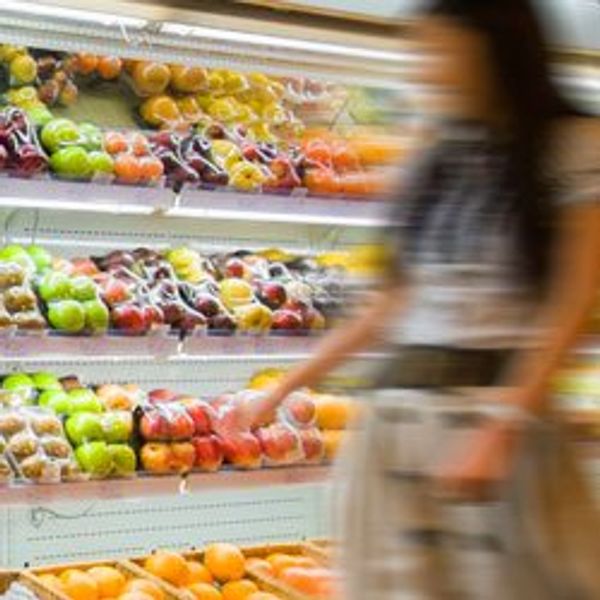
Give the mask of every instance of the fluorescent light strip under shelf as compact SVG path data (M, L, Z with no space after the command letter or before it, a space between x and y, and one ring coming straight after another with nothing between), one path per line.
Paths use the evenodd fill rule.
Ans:
M141 215L148 215L155 212L155 207L144 205L122 204L97 202L89 201L81 202L56 200L46 201L40 199L17 197L0 197L0 207L27 208L35 208L53 210L61 210L104 213L123 213Z

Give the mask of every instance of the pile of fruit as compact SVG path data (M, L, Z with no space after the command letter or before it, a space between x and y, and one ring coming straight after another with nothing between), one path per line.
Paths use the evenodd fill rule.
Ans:
M320 464L334 459L356 413L356 404L345 397L318 394L308 390L291 395L268 423L261 423L241 431L235 421L235 411L241 404L255 401L282 375L281 371L271 369L254 375L246 390L224 394L208 400L166 389L157 389L146 392L136 385L103 384L95 387L87 386L75 376L59 378L51 373L14 373L4 378L0 389L0 479L5 484L15 478L36 483L87 478L132 477L138 468L149 474L181 474L193 471L214 472L225 466L246 469L274 466Z
M321 267L313 260L293 257L286 263L268 259L270 253L243 252L208 256L186 247L175 248L161 253L148 248L140 248L131 252L117 250L103 256L68 260L54 257L42 248L11 245L0 249L0 325L42 330L47 324L55 330L75 334L97 334L111 329L128 334L141 335L156 327L165 326L182 335L198 330L220 332L308 334L322 329L340 314L343 296L339 269Z

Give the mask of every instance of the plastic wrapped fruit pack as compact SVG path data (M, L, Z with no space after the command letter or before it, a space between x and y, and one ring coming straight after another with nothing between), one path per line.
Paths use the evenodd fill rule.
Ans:
M11 482L13 478L13 471L10 464L6 451L7 444L6 439L3 435L0 435L0 485L4 485Z
M0 255L0 293L0 327L15 326L20 329L31 330L37 330L45 328L46 322L39 309L36 295L32 288L30 279L32 272L25 266L16 262L10 262L10 253L5 247ZM4 256L8 262L2 261Z
M70 445L66 439L60 419L50 412L43 409L27 407L29 408L6 409L0 410L0 433L6 441L6 453L19 478L29 482L44 483L57 483L62 480L81 479L81 474Z
M9 587L6 592L0 595L0 600L40 600L39 596L29 589L20 583L15 581Z

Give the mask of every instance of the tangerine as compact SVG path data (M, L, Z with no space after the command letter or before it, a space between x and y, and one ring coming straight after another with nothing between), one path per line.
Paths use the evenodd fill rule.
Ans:
M77 63L78 69L81 74L88 75L93 73L97 68L99 60L97 56L87 53L80 53L77 57Z
M81 570L73 569L69 569L61 574L60 578L63 588L63 593L72 600L97 600L99 596L98 586L95 580L89 575Z
M247 600L279 600L281 599L277 596L273 594L265 592L256 592L247 598Z
M265 576L275 577L275 572L274 568L270 562L264 559L254 557L247 559L246 564L247 570L252 570L255 572Z
M128 592L120 596L119 595L119 600L153 600L153 596L141 591L135 591L131 592Z
M107 566L99 566L90 568L87 572L95 581L98 587L99 598L108 598L120 595L124 590L126 583L126 579L122 573L115 568Z
M165 594L157 583L146 579L132 579L127 583L124 591L127 593L143 593L149 596L155 600L165 600Z
M132 149L134 155L139 157L147 155L149 152L150 148L148 140L144 134L140 133L135 133L130 136L130 145Z
M250 596L259 590L258 586L253 582L247 579L240 579L242 580L227 582L222 588L221 593L222 591L223 600L245 600Z
M152 574L172 584L177 587L182 587L187 582L189 575L189 567L187 562L180 554L169 551L159 551L147 558L144 565L145 569Z
M106 56L99 59L97 67L97 71L102 79L107 80L112 80L117 78L120 74L122 70L122 61L117 57L112 57Z
M206 566L215 578L222 583L241 579L245 573L245 559L240 549L236 545L225 543L218 543L210 545L206 550L204 560Z
M108 153L113 155L118 154L125 152L129 149L129 145L125 135L119 132L107 132L104 138L104 148Z
M195 561L188 561L189 573L187 584L188 586L197 583L203 583L212 584L214 580L212 575L205 565L199 562Z
M64 587L60 579L56 575L52 574L41 574L38 578L41 583L46 587L52 590L60 593L64 593Z
M149 156L141 158L141 166L142 178L144 181L153 182L160 180L164 173L164 166L161 160L155 157Z
M142 177L142 166L140 160L135 156L128 154L120 154L115 160L114 167L114 171L119 181L130 184L135 184L140 182Z
M187 587L187 590L192 593L196 600L223 600L222 594L213 586L209 584L205 583L196 583Z
M281 553L276 553L268 556L267 560L270 564L274 572L275 576L279 576L283 570L291 567L296 566L297 558L293 556Z

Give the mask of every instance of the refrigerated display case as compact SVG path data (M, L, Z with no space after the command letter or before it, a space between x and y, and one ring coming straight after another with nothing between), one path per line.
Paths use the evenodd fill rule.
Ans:
M76 2L46 3L0 2L1 69L6 106L0 117L0 142L15 133L32 155L45 158L31 173L13 154L5 156L0 189L3 241L0 263L20 262L21 272L1 274L33 289L10 293L15 304L33 302L40 315L32 328L29 320L8 313L0 331L1 418L24 428L0 434L2 452L8 450L11 481L0 488L0 565L9 568L147 555L157 548L192 549L217 541L251 545L324 537L329 533L330 460L354 409L334 394L316 396L321 412L314 427L327 455L294 459L289 449L276 467L235 470L235 456L224 469L192 468L185 460L195 433L151 433L151 420L162 400L186 407L249 388L257 373L272 373L308 356L322 332L336 321L357 280L367 281L377 262L371 245L386 222L382 182L395 176L420 127L411 117L418 99L406 81L420 60L392 38L287 24L269 26L249 16L229 17L142 3L99 3L96 11ZM49 458L44 435L13 439L33 432L37 411L59 412L82 472L78 481L35 484L22 471L23 440L35 448L35 457ZM593 57L577 64L572 55L559 63L560 75L576 96L596 106L597 62ZM104 445L132 446L141 465L136 472L104 465ZM131 412L131 425L121 434L116 417L107 442L105 425L92 415ZM120 310L126 303L158 306L163 317L146 323L135 311ZM366 372L376 354L357 357L350 373L356 384ZM180 450L175 474L160 466L166 445ZM115 386L142 399L147 411L121 405ZM131 155L160 169L145 180L132 166ZM50 387L25 379L34 373L56 374L58 383ZM73 305L99 301L96 319ZM120 59L117 71L109 60L100 68L95 56ZM200 82L185 82L184 70L194 68ZM89 143L75 158L59 153ZM233 175L240 166L250 166L238 185ZM310 428L293 427L296 445ZM139 73L151 62L159 66L151 77ZM88 164L93 153L102 154L103 167ZM51 132L55 121L63 120L58 142ZM160 97L165 113L148 109ZM96 283L90 293L80 280L84 277ZM209 310L199 306L208 295L213 301ZM232 286L221 285L228 278L243 282ZM176 283L160 289L162 278ZM239 309L252 304L253 314Z

